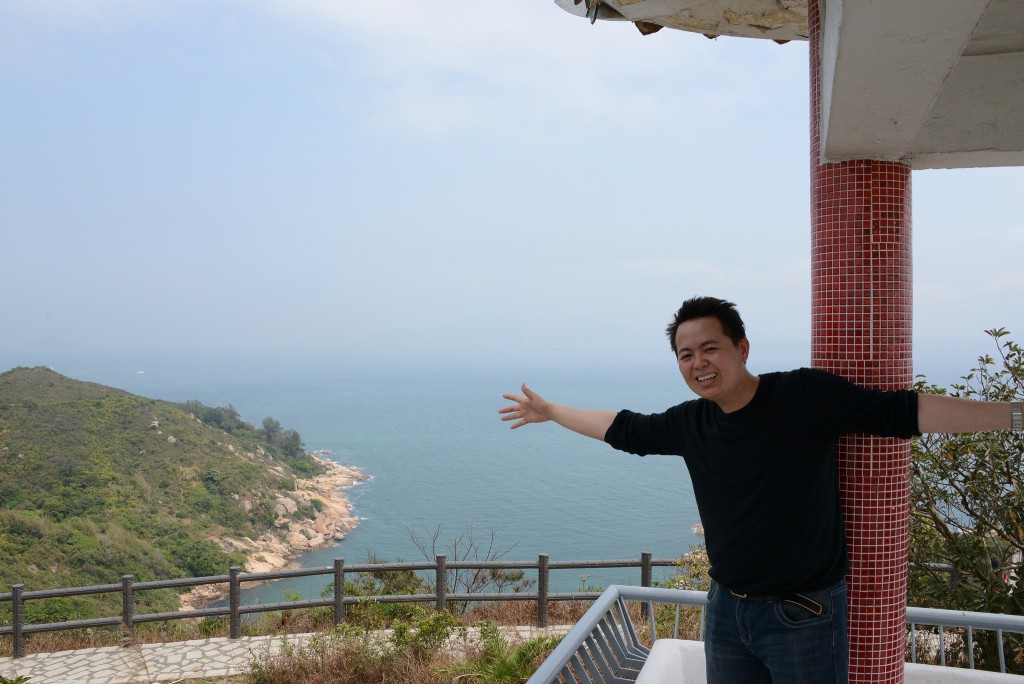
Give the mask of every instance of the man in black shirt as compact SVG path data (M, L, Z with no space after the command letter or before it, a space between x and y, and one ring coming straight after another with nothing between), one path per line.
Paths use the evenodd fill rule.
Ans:
M521 394L503 395L515 403L500 410L504 421L514 421L512 428L549 421L634 454L670 454L685 457L706 536L713 583L709 595L705 641L709 683L716 684L739 682L846 682L848 678L845 575L847 560L834 447L840 435L858 432L905 438L924 432L971 432L1019 427L1020 403L980 402L914 392L869 390L814 368L755 376L745 368L751 346L734 303L703 296L685 301L666 331L685 383L699 398L652 415L579 409L549 402L523 385Z

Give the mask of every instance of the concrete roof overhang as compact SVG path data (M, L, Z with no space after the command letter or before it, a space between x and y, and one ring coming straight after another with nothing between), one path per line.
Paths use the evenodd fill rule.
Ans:
M913 169L1007 166L1024 166L1024 0L900 0L896 2L872 2L864 0L823 0L821 55L822 160L876 159L906 161ZM666 27L709 35L767 38L781 42L807 39L807 0L584 0L554 0L560 7L580 16L633 21L644 35Z

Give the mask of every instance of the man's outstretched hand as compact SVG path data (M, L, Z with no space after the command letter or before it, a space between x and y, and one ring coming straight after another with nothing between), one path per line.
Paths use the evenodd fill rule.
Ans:
M502 421L518 421L511 425L512 430L531 423L539 423L551 420L550 413L550 406L545 399L528 388L525 383L520 387L524 395L510 394L502 394L503 398L516 403L510 406L499 409Z

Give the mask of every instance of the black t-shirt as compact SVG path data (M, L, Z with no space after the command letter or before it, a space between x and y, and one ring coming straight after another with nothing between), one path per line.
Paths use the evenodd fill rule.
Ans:
M908 390L888 391L868 390L822 370L806 368L788 372L762 374L754 398L742 409L726 414L712 401L701 399L685 402L659 414L645 415L621 410L606 433L604 440L614 448L640 455L661 454L683 456L689 470L704 529L712 576L721 585L745 593L776 594L809 591L832 584L845 576L847 559L836 463L833 454L837 439L847 433L867 433L885 437L908 438L918 433L916 393Z

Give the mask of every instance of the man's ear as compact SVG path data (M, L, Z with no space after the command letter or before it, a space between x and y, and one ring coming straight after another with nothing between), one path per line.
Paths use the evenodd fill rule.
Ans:
M737 347L740 351L741 357L744 363L747 361L749 354L750 344L747 338L742 338L737 345Z

